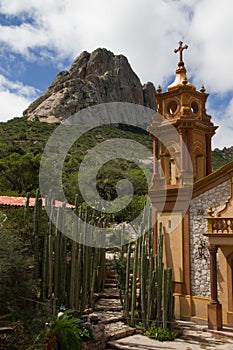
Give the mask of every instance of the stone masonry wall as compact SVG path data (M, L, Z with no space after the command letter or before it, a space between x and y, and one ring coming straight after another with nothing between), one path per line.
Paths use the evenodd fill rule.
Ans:
M210 205L214 211L219 207L225 204L230 194L230 182L227 181L205 192L200 195L192 200L190 206L190 241L191 263L191 291L192 295L197 296L210 297L210 285L209 262L209 253L207 248L208 242L208 238L202 235L205 232L207 232L207 210ZM201 242L205 245L202 256L199 253L198 247L200 246Z

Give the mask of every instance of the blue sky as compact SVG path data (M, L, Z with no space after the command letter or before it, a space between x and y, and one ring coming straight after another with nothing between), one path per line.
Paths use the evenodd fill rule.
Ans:
M4 121L17 116L21 116L24 109L49 86L58 72L69 68L72 62L83 50L92 51L99 47L104 47L118 54L126 55L133 69L143 83L151 80L156 87L160 84L165 90L169 81L173 80L178 59L173 51L181 40L189 45L189 49L185 51L184 58L189 80L199 89L203 83L210 95L208 99L207 110L215 124L220 125L213 139L213 147L223 148L233 146L233 55L232 22L233 4L232 0L122 0L115 1L109 0L0 0L0 120Z

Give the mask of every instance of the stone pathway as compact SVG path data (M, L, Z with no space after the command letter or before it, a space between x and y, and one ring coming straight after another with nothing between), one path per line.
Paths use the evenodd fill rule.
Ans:
M159 349L172 350L198 350L202 349L211 350L217 349L226 350L233 350L233 333L213 332L207 331L206 327L190 322L177 322L183 329L183 335L171 342L161 342L154 340L142 335L137 334L132 336L117 340L109 341L106 349L131 350L155 350Z
M123 350L155 350L160 349L175 350L196 350L201 349L212 350L216 349L229 350L233 350L233 330L229 330L228 332L211 332L207 330L206 326L196 324L192 322L186 322L178 321L178 325L183 329L183 335L171 342L160 342L139 334L135 334L136 330L124 323L123 312L119 294L116 284L116 276L113 274L106 279L104 291L99 296L94 308L94 313L105 326L105 335L107 343L106 350L114 349Z
M135 333L135 329L130 327L123 322L123 312L122 305L120 299L119 292L116 286L116 278L114 274L112 276L106 279L105 283L105 287L102 293L100 293L99 298L94 307L94 314L98 317L101 322L105 324L105 336L107 341L127 337Z

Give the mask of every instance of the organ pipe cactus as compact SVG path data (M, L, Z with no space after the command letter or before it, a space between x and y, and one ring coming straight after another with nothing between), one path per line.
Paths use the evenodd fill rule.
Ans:
M133 255L129 245L127 250L126 261L126 280L124 304L125 316L128 323L135 326L135 311L141 316L141 320L144 328L147 328L151 325L152 321L156 323L156 326L165 328L171 328L174 320L174 302L172 290L172 270L169 268L164 270L163 255L163 240L162 225L160 225L157 247L157 253L155 257L153 254L153 247L152 232L150 231L146 232L146 228L141 227L139 234L140 238L135 242L135 247ZM140 280L140 300L136 303L136 281ZM130 272L132 272L132 281L130 281L129 276ZM129 302L130 298L130 290L131 292L131 303Z
M33 219L34 259L34 266L35 276L41 283L40 298L45 301L50 299L54 312L56 307L62 303L67 307L76 310L80 312L84 309L93 305L93 298L95 293L103 289L105 277L105 249L101 248L104 243L104 237L101 237L98 247L99 234L98 227L93 228L92 232L87 232L88 227L87 223L91 221L92 223L99 220L91 216L90 212L79 205L76 197L76 205L75 212L79 218L72 223L67 209L65 203L60 207L55 206L55 202L49 194L45 201L47 215L47 219L42 210L42 200L38 190L36 195ZM72 230L71 239L65 236L62 228L69 225ZM27 208L29 201L29 195L27 195L27 205L25 211L25 221L27 218ZM90 240L95 243L95 247L91 247ZM102 221L102 227L106 224Z
M126 267L126 276L125 280L126 282L124 294L124 310L126 321L129 322L129 317L130 299L130 266L131 248L131 244L128 244L127 256Z
M39 242L40 227L41 221L42 204L42 200L40 196L39 190L37 190L36 193L35 203L34 212L34 274L35 278L38 278L39 276L40 261ZM28 197L28 201L29 203L29 199Z

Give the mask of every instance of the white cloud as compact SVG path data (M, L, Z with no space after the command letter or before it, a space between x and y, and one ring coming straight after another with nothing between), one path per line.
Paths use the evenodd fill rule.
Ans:
M219 126L213 139L213 146L222 149L220 148L227 147L231 147L233 144L233 98L232 98L229 103L226 107L226 109L222 111L223 115L218 112L217 118L216 116L214 119L215 124Z
M225 147L231 147L233 144L233 139L232 141L233 133L233 129L232 125L228 125L225 121L224 124L221 120L219 121L219 123L217 119L215 124L219 126L212 140L213 148L217 148L221 149Z
M204 81L213 91L233 89L233 81L229 74L233 64L233 46L231 42L231 16L233 4L230 0L174 0L144 0L121 0L115 1L97 0L49 0L45 1L35 0L0 0L0 12L8 16L16 16L20 18L32 18L29 22L14 26L2 26L0 32L0 40L5 48L24 55L29 61L45 57L50 57L53 50L53 60L57 63L65 57L72 59L83 50L91 51L99 47L106 47L117 53L123 53L128 57L134 69L143 81L153 80L156 84L164 82L175 70L177 59L173 53L174 44L181 40L187 42L191 49L185 56L187 65L198 84ZM32 53L37 48L36 54Z
M30 86L26 86L19 82L11 81L6 78L2 75L0 75L0 104L1 108L0 113L0 121L5 121L10 119L14 117L18 117L22 116L22 113L35 98L38 94L38 91L34 88Z
M44 46L48 44L48 39L45 34L38 29L29 24L23 24L19 27L15 26L5 27L7 26L0 26L0 40L4 39L4 43L6 48L11 50L16 53L19 53L26 56L26 58L30 59L33 57L29 52L34 48L40 46Z
M190 37L192 45L192 50L190 53L193 72L196 76L195 80L200 82L204 81L208 86L209 91L224 92L230 89L233 90L233 81L231 73L233 69L233 53L232 30L232 20L233 2L229 0L204 0L197 4L190 27L189 37Z
M26 55L28 59L33 59L32 51L36 48L40 49L42 57L46 49L54 50L54 60L59 61L65 56L73 58L84 49L91 51L99 47L106 47L117 53L122 53L128 56L138 74L144 80L158 79L160 82L171 73L171 62L175 62L175 58L170 54L175 42L179 41L184 32L188 32L190 6L189 1L185 0L180 1L150 0L141 1L137 0L100 1L86 0L74 0L50 1L42 2L38 0L10 0L12 1L2 0L0 4L0 12L9 16L32 17L33 22L14 26L3 26L0 31L0 40L12 51Z
M1 91L0 94L0 102L1 108L0 117L0 121L6 121L15 117L21 117L22 115L22 111L25 110L31 101L27 99L26 98L10 92L8 91Z
M83 50L91 51L99 47L105 47L117 54L121 53L127 56L132 67L143 83L152 80L156 86L160 84L164 86L174 73L178 62L178 57L172 52L180 39L189 45L189 50L184 54L188 75L198 88L203 84L207 87L207 92L223 93L230 92L233 96L233 80L231 74L233 70L232 16L233 8L233 2L229 0L126 0L110 1L102 0L19 0L0 0L0 12L10 18L19 20L19 24L1 26L0 31L1 53L19 53L28 61L42 60L64 68L64 58L68 58L70 62ZM222 117L214 117L225 129L228 122L227 117L227 112L222 111ZM216 135L223 135L220 127ZM220 136L214 136L221 144ZM232 134L228 127L229 140ZM219 110L216 115L220 115Z

